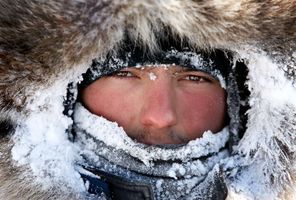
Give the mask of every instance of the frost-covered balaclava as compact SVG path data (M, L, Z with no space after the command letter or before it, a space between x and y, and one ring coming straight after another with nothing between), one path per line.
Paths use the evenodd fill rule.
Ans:
M161 50L153 54L145 53L143 49L134 45L128 44L115 53L111 51L104 60L93 60L93 64L82 76L83 80L77 85L70 85L65 103L65 113L73 118L73 126L69 128L70 135L73 136L73 141L84 147L80 152L86 162L79 163L81 175L89 186L89 192L95 195L101 194L118 199L127 197L137 199L144 195L146 199L177 199L181 198L196 199L222 199L226 198L227 190L223 178L223 174L219 165L220 161L229 156L229 152L238 140L238 130L239 118L238 114L239 108L238 104L239 100L235 81L232 74L232 64L230 54L220 50L209 52L197 52L187 47L172 45L166 46ZM93 82L103 76L108 75L127 67L143 67L147 66L160 67L169 67L174 65L205 72L216 78L227 92L229 124L221 132L213 134L209 131L205 132L202 137L191 141L187 145L169 146L154 146L142 144L132 140L116 122L111 122L104 118L90 113L79 101L79 91L86 87Z

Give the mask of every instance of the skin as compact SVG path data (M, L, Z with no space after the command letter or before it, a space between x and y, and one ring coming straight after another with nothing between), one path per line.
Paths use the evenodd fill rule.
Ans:
M205 131L210 130L215 133L219 131L225 126L226 110L226 93L217 80L210 75L200 71L195 71L176 66L164 67L126 68L109 76L103 77L91 84L81 92L82 100L87 109L94 114L104 117L111 121L115 121L124 128L129 137L133 138L138 142L151 145L184 144L191 140L201 137Z

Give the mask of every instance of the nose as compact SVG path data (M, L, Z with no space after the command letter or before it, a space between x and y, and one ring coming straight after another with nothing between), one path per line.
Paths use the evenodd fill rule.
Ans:
M177 124L177 119L175 103L175 92L171 82L165 79L158 79L150 83L147 87L143 97L143 104L141 109L140 120L141 124L145 127L148 127L154 129L161 129L171 127Z

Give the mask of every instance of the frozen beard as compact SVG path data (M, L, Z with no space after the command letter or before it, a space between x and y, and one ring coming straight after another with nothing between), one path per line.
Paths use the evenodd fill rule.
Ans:
M229 137L229 132L226 126L221 132L214 134L209 131L204 132L203 137L190 141L188 144L172 148L165 148L146 145L133 141L115 122L111 122L104 118L92 114L79 103L76 103L74 118L76 132L77 136L76 140L82 148L81 155L83 155L85 162L80 164L85 168L91 171L97 169L105 173L114 175L120 177L125 181L150 185L153 189L153 193L157 199L172 199L185 198L194 199L199 196L205 199L211 199L206 197L205 191L217 187L216 192L225 194L223 179L218 165L220 161L228 156L228 151L225 147ZM85 172L82 168L80 173L84 174Z

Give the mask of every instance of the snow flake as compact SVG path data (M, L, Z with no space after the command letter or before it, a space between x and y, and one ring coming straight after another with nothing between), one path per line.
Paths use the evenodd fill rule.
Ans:
M150 80L151 80L155 81L157 78L157 76L152 72L150 72L149 75Z

